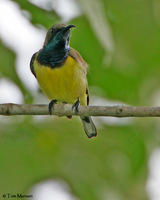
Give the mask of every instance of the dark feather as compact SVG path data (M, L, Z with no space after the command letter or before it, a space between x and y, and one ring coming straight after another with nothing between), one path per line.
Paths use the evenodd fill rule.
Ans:
M37 53L38 52L34 53L31 59L30 64L30 69L34 76L36 77L36 75L34 69L34 64L33 66L34 62L34 61L36 58Z

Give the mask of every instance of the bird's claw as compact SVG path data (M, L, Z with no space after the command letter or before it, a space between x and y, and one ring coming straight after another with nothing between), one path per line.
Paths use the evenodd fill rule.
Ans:
M57 100L52 100L49 104L48 108L49 110L50 115L52 115L52 111L54 108L55 103L56 105Z
M78 110L80 103L79 97L78 100L73 104L72 109L72 111L75 107L75 111L77 115L78 111Z

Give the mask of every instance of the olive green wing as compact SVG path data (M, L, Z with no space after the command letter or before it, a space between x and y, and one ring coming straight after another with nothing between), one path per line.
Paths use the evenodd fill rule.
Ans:
M70 47L69 52L68 54L73 58L79 63L83 66L84 72L86 76L87 73L87 69L88 65L87 64L82 57L79 52L74 49Z
M31 59L30 64L30 69L34 76L36 77L36 74L34 70L34 62L37 56L38 51L37 53L36 51L36 53L34 53Z
M73 58L79 63L81 64L82 67L83 65L83 71L86 78L87 72L88 65L87 64L82 57L79 52L74 49L70 47L69 51L69 55ZM88 106L89 104L89 96L88 83L86 86L87 103Z

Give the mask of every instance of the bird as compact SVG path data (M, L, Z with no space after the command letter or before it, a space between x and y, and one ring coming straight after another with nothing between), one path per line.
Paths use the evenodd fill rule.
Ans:
M77 113L79 105L85 106L89 105L89 94L87 76L87 64L82 57L79 52L74 49L69 45L71 33L71 28L76 28L76 26L72 24L68 25L64 24L54 24L47 32L43 46L40 50L33 54L30 63L30 69L33 74L37 80L40 87L43 93L47 96L50 101L48 108L49 108L49 113L51 114L55 104L58 103L62 103L73 104L72 109L74 109ZM90 138L97 136L97 131L95 126L90 116L80 116L86 135ZM69 115L68 118L72 118Z

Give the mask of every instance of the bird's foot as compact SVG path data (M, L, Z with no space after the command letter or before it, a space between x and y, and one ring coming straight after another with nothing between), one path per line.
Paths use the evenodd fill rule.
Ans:
M75 108L76 115L78 113L78 109L80 104L80 99L78 97L78 100L73 104L72 109L73 110Z
M48 108L49 110L50 115L52 115L52 111L54 108L55 103L56 105L57 100L52 100L49 104Z

